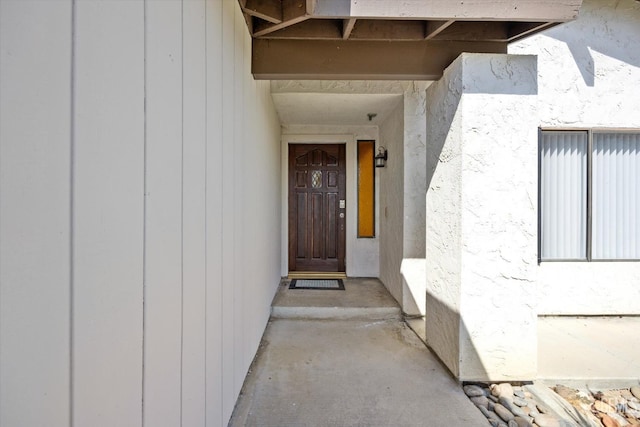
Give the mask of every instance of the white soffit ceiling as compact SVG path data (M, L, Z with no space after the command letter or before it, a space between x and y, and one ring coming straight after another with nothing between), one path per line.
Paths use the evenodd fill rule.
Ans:
M272 97L282 125L380 125L386 118L401 102L403 95L399 94L336 94L314 93L273 93ZM370 122L367 113L375 113L376 116Z

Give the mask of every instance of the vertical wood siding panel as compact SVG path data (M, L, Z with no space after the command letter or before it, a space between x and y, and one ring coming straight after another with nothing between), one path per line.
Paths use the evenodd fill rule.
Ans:
M184 93L184 163L183 208L183 322L182 377L182 426L198 427L205 425L205 306L206 302L205 281L205 186L206 175L205 124L206 119L205 52L205 11L204 0L191 0L183 3Z
M0 147L0 426L64 426L69 424L69 358L70 333L69 324L70 290L70 171L71 48L72 19L71 0L55 2L0 1Z
M251 153L256 151L264 145L263 136L258 132L260 128L256 112L256 107L259 103L259 96L255 89L255 82L251 74L251 37L247 30L243 34L244 70L243 74L244 86L244 101L247 121L255 125L246 127L246 136L245 157L254 157ZM245 327L244 340L245 366L249 366L255 353L253 349L255 338L254 333L256 318L259 314L258 308L256 303L259 299L260 291L260 280L257 269L244 269L246 273L245 280L246 287L243 299L246 304L250 318ZM257 199L253 193L245 195L245 206L244 210L246 261L249 265L258 265L257 250L255 243L257 221L252 220L252 213L263 212L263 207L257 205ZM255 162L250 173L245 179L245 188L258 180L259 170L265 158L261 156L259 161ZM241 25L244 18L240 13Z
M144 111L144 8L141 0L121 2L96 1L76 3L75 56L75 118L74 194L73 311L73 425L78 426L140 426L142 414L142 327L143 217Z
M223 331L222 249L223 211L222 204L223 182L223 160L222 156L223 126L223 67L222 63L223 55L223 3L218 0L208 0L206 4L206 39L207 59L206 91L207 101L206 146L206 410L206 424L210 427L225 425L228 419L223 417L222 403L223 399L223 359L227 360L224 355L222 331Z
M233 121L235 140L233 149L234 167L229 175L233 181L232 188L234 188L233 209L235 213L233 258L234 279L232 288L234 309L233 314L233 326L236 330L233 336L233 341L235 360L234 373L234 396L239 394L246 372L246 352L244 346L244 339L246 332L245 326L247 319L252 315L246 310L247 302L243 299L245 286L246 264L245 223L245 211L244 200L253 192L245 190L250 188L244 184L244 180L246 176L251 174L251 162L257 161L253 158L249 159L245 156L244 149L246 142L246 127L250 124L247 120L244 99L244 38L246 28L239 8L234 7L234 13L230 18L234 25L234 115Z
M237 100L235 90L235 49L234 14L237 4L236 0L223 0L222 39L222 139L222 197L220 201L222 206L222 363L223 419L227 420L231 415L237 395L234 387L236 371L236 362L238 355L235 354L234 335L239 332L234 322L234 313L236 306L234 290L238 283L234 260L235 254L235 196L234 169L242 166L235 157L235 145L237 141L234 124Z
M180 0L146 2L146 181L145 295L144 366L144 426L173 426L181 424L181 344L182 322L182 148L183 141L182 108L182 8Z

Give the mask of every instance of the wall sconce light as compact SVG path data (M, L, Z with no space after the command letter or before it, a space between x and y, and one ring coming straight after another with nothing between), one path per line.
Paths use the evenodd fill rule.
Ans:
M387 159L387 151L385 147L381 146L378 149L378 153L375 157L375 167L378 168L385 167Z

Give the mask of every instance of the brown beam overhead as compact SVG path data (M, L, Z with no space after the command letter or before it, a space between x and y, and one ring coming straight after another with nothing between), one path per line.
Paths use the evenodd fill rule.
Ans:
M392 43L385 41L365 41L349 40L337 41L315 40L272 40L254 39L252 53L252 73L256 79L366 79L389 80L436 80L441 77L444 69L463 52L506 53L507 44L503 42L453 42L431 41L397 41Z
M278 24L282 22L282 2L279 0L243 0L244 4L243 11L247 14L275 24Z
M253 39L252 68L254 76L259 79L392 79L407 80L438 79L446 67L462 52L491 53L506 53L507 44L577 17L582 0L352 0L238 0Z
M457 21L449 26L431 39L433 40L472 41L476 40L493 41L508 41L508 33L507 29L508 23L502 22L486 21L482 22Z
M342 29L339 21L331 20L305 20L305 21L295 24L274 32L265 35L261 38L268 39L293 39L308 40L312 39L337 40L342 39Z
M306 6L308 1L304 0L282 0L281 4L282 10L282 22L275 24L261 20L255 22L253 36L258 37L274 32L303 21L309 18Z
M355 26L351 33L350 40L356 40L423 40L425 31L423 21L384 20L370 20L362 19L357 21Z
M406 0L400 1L378 0L314 0L313 9L307 12L315 18L349 18L396 19L400 18L409 19L438 20L465 20L532 21L536 22L545 21L563 22L576 19L582 0L472 0L462 1L440 0Z
M556 22L516 22L508 24L508 41L513 42L528 36L529 35L542 31L560 24Z
M427 21L425 35L425 39L432 39L443 31L455 21L451 20L446 21Z
M343 27L342 38L344 39L348 39L355 25L356 21L356 19L344 19L343 22Z

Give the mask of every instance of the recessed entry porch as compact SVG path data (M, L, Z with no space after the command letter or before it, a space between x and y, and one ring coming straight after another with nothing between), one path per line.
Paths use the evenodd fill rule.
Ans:
M541 378L561 378L547 349L554 347L546 322L536 304L551 297L538 295L540 266L536 265L536 194L538 73L536 60L533 56L464 54L457 59L438 82L310 81L271 81L271 92L282 123L282 154L290 143L345 143L347 147L347 225L346 277L378 277L416 331L457 379L479 381L526 381ZM376 237L363 240L356 235L357 158L354 148L360 139L371 139L388 150L387 167L376 170ZM282 277L287 277L287 235L283 232ZM625 360L611 353L601 355L603 363L615 365ZM573 378L594 379L596 370L585 369L583 373L570 372ZM505 208L500 195L508 191L518 202ZM371 105L383 111L370 120ZM286 190L286 174L283 170L282 190ZM287 202L283 197L283 212L287 212ZM283 214L283 231L288 218ZM494 117L506 117L499 124ZM512 118L509 112L520 112ZM572 350L562 347L567 355ZM282 309L274 305L274 313Z

